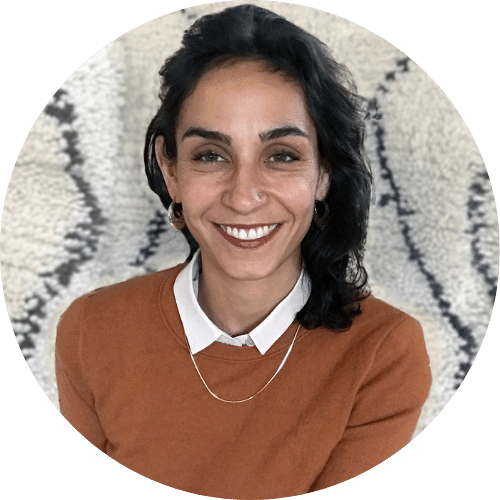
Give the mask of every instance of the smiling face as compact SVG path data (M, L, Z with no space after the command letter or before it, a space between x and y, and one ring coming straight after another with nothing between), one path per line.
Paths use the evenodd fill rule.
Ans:
M306 108L303 92L299 85L277 72L269 72L262 63L254 61L240 61L211 70L201 78L194 91L184 102L180 112L176 133L177 159L171 163L163 154L163 137L157 137L156 154L171 197L178 203L182 203L185 222L200 247L204 272L215 272L236 280L281 279L286 276L296 279L300 273L300 245L311 224L315 201L326 197L329 177L319 166L316 130Z

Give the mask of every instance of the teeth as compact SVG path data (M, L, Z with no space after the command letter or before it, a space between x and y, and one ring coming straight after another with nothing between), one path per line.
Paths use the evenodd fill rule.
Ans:
M275 229L279 224L274 224L270 226L263 226L256 229L252 228L248 232L243 229L232 228L229 226L220 226L228 235L232 236L241 240L253 240L261 238L267 235Z

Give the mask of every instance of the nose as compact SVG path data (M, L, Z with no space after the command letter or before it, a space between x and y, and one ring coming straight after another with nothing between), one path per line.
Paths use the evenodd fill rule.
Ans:
M230 178L228 179L226 188L224 192L222 201L226 206L239 213L249 213L259 208L265 204L267 200L267 195L261 173L259 171L259 167L248 162L235 167Z

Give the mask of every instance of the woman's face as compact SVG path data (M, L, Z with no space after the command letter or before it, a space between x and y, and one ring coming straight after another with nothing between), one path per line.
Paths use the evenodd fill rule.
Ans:
M277 73L269 72L260 62L244 61L214 69L202 77L194 91L183 103L176 132L177 160L171 164L163 155L163 137L157 139L156 152L171 197L178 203L182 203L185 222L201 249L203 269L212 269L234 279L253 280L297 275L300 271L300 245L311 223L315 200L325 198L328 187L328 176L319 164L316 129L307 111L303 93L299 85Z

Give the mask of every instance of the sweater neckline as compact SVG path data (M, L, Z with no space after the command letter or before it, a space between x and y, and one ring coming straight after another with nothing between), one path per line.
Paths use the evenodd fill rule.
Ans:
M261 354L255 346L234 346L218 342L215 342L195 355L197 357L215 358L236 361L253 361L265 358L279 354L288 349L298 326L298 322L294 321L288 328L268 350L265 354ZM171 335L188 351L188 346L183 325L175 299L173 287L177 276L187 264L184 263L166 272L166 275L160 287L158 295L158 307L164 323L166 327L166 333ZM295 343L299 342L306 334L308 331L301 327L296 339Z

